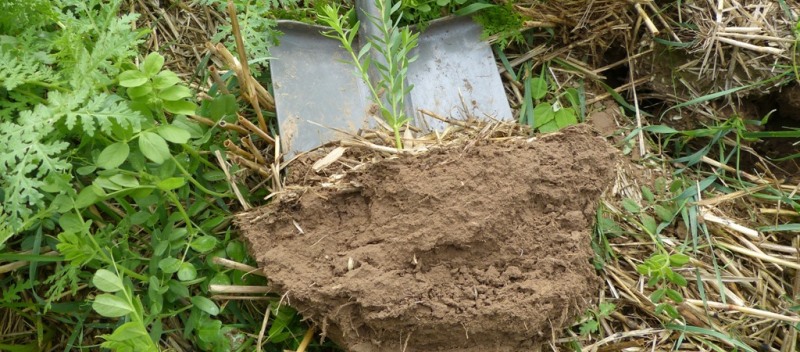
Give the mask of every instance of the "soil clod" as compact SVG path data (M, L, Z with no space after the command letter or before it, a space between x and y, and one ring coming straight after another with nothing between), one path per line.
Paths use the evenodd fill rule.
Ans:
M259 264L268 275L272 289L287 296L287 302L321 327L327 336L350 351L507 351L534 346L548 340L551 331L571 322L589 306L600 291L600 281L591 264L590 235L598 198L615 176L617 151L586 126L576 126L532 141L519 140L499 142L482 141L434 149L422 155L385 159L345 175L343 181L356 186L345 191L333 191L316 185L269 205L240 215L238 221Z

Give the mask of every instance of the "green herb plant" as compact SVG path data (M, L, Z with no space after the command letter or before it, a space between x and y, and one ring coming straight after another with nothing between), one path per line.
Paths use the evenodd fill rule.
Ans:
M294 9L299 1L293 0L276 0L272 1L250 0L233 0L242 39L249 55L252 59L250 62L253 75L259 76L267 69L269 54L269 48L278 42L279 33L275 28L277 24L273 12L281 11L285 8ZM223 43L232 53L236 52L232 35L232 26L227 22L217 27L217 32L210 41ZM196 0L200 5L214 7L221 13L227 13L228 0Z
M660 314L664 313L673 319L679 319L681 316L674 304L679 304L683 302L683 298L679 291L670 287L673 285L683 287L687 286L687 280L682 276L673 270L683 266L689 262L689 256L677 253L673 254L660 253L653 255L636 267L637 272L650 278L647 282L648 287L653 287L657 288L650 294L650 300L657 305L655 309L656 314Z
M603 319L607 318L616 309L616 305L610 302L601 302L596 309L590 309L583 315L583 321L580 325L579 333L584 337L599 331L600 323Z
M52 345L65 350L106 348L118 351L156 351L166 339L206 351L253 350L265 310L232 301L221 307L209 298L208 285L263 285L265 279L213 264L215 256L253 265L244 246L232 231L233 194L224 172L208 159L208 151L220 149L229 132L195 123L188 115L207 112L221 119L236 113L236 97L220 95L199 110L194 101L195 95L177 75L164 67L165 58L156 53L140 56L138 52L148 32L133 29L138 15L120 11L122 0L37 0L33 2L12 0L0 6L18 18L32 19L27 25L4 24L0 28L0 172L0 264L23 261L25 265L0 273L0 309L32 326L33 335L4 338L2 350L39 350ZM294 311L278 304L271 311L280 318L269 329L273 337L265 347L269 350L296 349L306 329Z
M399 19L403 25L417 25L423 30L430 21L449 15L470 16L482 26L482 39L492 36L496 37L496 42L501 49L506 48L511 42L523 43L524 39L521 31L524 21L519 12L514 10L514 1L497 4L491 1L481 0L402 0L400 10L401 15Z
M417 46L418 33L412 33L408 27L401 27L398 20L393 20L392 16L397 13L401 5L399 1L392 5L390 0L375 0L381 17L372 17L368 19L379 31L379 35L367 39L367 43L356 51L354 44L360 23L356 21L350 28L346 28L345 16L340 15L340 7L336 4L324 6L319 16L320 20L332 29L324 34L331 38L339 40L344 48L351 55L352 63L360 74L363 81L368 87L373 101L378 107L382 118L387 122L394 132L396 148L403 149L400 128L411 120L405 113L405 97L414 88L405 84L408 66L416 57L409 57L410 51ZM370 75L370 67L374 67L379 76L373 79ZM376 58L371 57L372 53L377 54Z
M540 76L529 75L523 79L524 89L523 101L519 111L519 123L529 125L531 129L543 133L550 133L571 125L577 124L579 114L582 110L582 96L579 90L575 88L568 88L561 93L554 92L555 87L550 84L544 74L545 70L543 65ZM550 101L546 100L550 96ZM529 71L529 67L525 69Z
M659 177L654 183L655 192L648 186L641 186L642 202L645 206L640 206L637 202L629 198L624 199L622 203L623 208L631 215L626 217L626 221L632 224L654 243L656 250L653 254L636 267L638 273L649 278L646 285L655 289L650 295L651 300L656 306L655 313L660 314L665 314L672 319L677 319L681 317L674 305L683 303L683 297L676 288L687 286L687 280L675 271L688 263L690 258L686 254L670 252L664 245L661 235L662 231L672 224L681 213L686 214L686 208L687 201L679 196L673 198L671 194L680 192L683 182L678 178L670 184L668 190L665 178Z

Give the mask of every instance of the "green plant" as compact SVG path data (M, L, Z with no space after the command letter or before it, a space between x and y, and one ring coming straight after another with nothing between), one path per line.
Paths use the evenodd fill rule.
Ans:
M357 54L353 45L360 23L356 22L351 28L345 28L344 16L340 15L340 7L336 5L328 5L323 8L323 13L319 14L319 19L332 28L325 35L340 41L342 45L351 55L352 62L361 74L361 78L368 87L373 101L377 106L383 119L389 124L394 133L396 147L401 150L402 144L400 128L410 120L405 111L405 97L413 87L405 84L408 65L417 57L409 57L409 53L417 44L418 33L412 33L408 27L400 27L399 22L391 18L399 9L402 3L398 2L391 6L391 0L376 0L377 7L381 17L373 17L368 20L379 30L379 35L367 39L368 43L360 48ZM373 65L379 75L374 80L370 76L370 69ZM375 58L370 57L372 53L378 54Z
M600 321L608 317L616 308L615 304L608 302L601 302L596 309L589 309L583 316L584 321L580 325L579 331L581 335L586 336L598 332L600 325Z
M400 16L405 22L409 24L423 23L437 18L442 15L443 12L452 12L461 5L464 5L469 0L405 0L399 1L400 5Z
M553 97L551 102L544 100L551 92L551 87L544 74L545 69L543 66L541 75L537 76L528 75L524 80L524 93L523 102L520 108L519 123L529 125L532 130L537 130L542 133L546 133L553 132L565 127L578 123L578 112L581 111L582 102L580 91L575 88L568 88L564 92ZM564 100L570 105L567 107L561 102Z
M686 224L692 223L688 218L690 210L695 208L687 206L688 200L682 196L683 181L678 178L668 185L666 179L658 177L653 184L653 189L647 186L642 186L640 190L642 197L642 205L630 198L623 199L622 206L626 212L624 217L627 222L634 225L635 229L644 234L653 244L656 249L653 254L636 267L637 273L648 277L647 286L655 288L650 297L651 301L656 304L655 312L659 314L666 313L671 319L678 319L680 315L674 305L684 302L680 292L672 287L683 287L687 286L687 280L673 270L682 267L689 262L689 256L681 253L672 253L665 247L661 233L682 214Z
M655 314L666 313L671 319L677 319L682 317L673 304L679 304L683 302L683 298L680 292L670 287L669 283L684 288L687 284L687 280L679 274L675 273L673 269L679 268L689 262L689 257L683 254L675 254L659 253L653 255L647 259L641 264L636 266L636 270L642 275L651 277L646 284L650 287L657 287L650 295L651 301L656 304ZM672 303L668 301L663 298L667 297Z
M194 123L187 115L196 113L195 94L172 72L163 68L164 57L153 52L134 65L146 31L131 29L137 14L119 14L121 1L93 0L38 1L28 8L21 2L8 2L21 18L35 18L41 22L0 35L0 178L0 265L8 261L25 264L0 273L0 309L27 321L22 325L35 327L31 340L4 339L1 349L37 350L57 343L66 350L93 348L93 337L102 338L104 347L122 351L152 351L169 338L197 350L222 351L251 348L262 322L263 310L248 303L231 302L221 307L209 299L208 287L212 284L263 285L265 279L215 265L210 259L219 257L252 264L244 246L231 230L233 208L231 186L223 171L207 159L207 151L221 149L228 132ZM280 307L283 325L271 325L270 332L283 338L264 346L271 350L295 349L305 329L294 311ZM204 106L220 119L238 110L235 97L223 94ZM71 336L54 336L57 331L74 331Z
M474 20L480 24L483 28L482 37L497 36L496 42L500 49L505 49L510 43L525 43L522 31L524 24L524 19L519 12L514 9L514 1L508 1L501 4L495 5L491 2L485 3L479 1L468 5L456 13L465 15L474 11L478 11L473 16Z
M297 7L299 0L272 0L268 1L254 0L233 0L241 36L250 59L252 74L257 77L268 68L269 48L278 43L279 33L276 29L276 14L285 16L278 18L290 17L297 20L302 20L304 16ZM225 23L217 27L217 33L210 39L214 42L223 43L232 53L236 53L231 24ZM228 0L196 0L200 5L214 7L221 13L227 13Z
M158 351L158 347L149 336L144 319L145 314L142 303L133 293L131 286L123 283L123 277L119 274L100 268L94 275L92 282L103 293L95 297L92 305L93 309L103 316L115 318L120 317L127 317L128 322L118 327L113 334L101 336L106 340L101 346L117 351Z

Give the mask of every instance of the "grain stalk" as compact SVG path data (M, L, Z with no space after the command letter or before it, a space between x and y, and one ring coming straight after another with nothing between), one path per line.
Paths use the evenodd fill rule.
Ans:
M413 33L406 27L399 27L399 19L395 21L391 17L400 9L400 1L392 5L390 0L375 0L380 17L367 15L371 24L378 29L379 35L367 38L367 43L361 47L357 53L353 45L360 23L356 22L351 28L345 28L345 21L343 16L339 14L340 7L336 4L324 6L319 16L320 20L332 28L323 35L340 41L343 47L351 56L352 62L361 78L368 88L373 101L378 107L382 117L391 127L394 133L396 149L402 149L402 143L400 128L410 120L405 111L405 97L413 87L405 83L409 64L415 60L417 56L409 58L409 54L417 45L418 33ZM371 80L369 70L373 64L379 79ZM378 56L374 59L370 57L370 51Z

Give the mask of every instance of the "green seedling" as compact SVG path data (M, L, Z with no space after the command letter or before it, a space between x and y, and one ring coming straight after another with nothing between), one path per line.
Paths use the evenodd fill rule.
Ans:
M401 1L392 5L390 0L376 0L381 17L371 17L370 21L379 31L379 36L368 38L368 43L355 52L354 43L360 23L356 22L351 28L345 28L345 16L339 15L340 7L336 4L324 6L319 16L320 20L332 29L324 34L331 38L339 40L346 51L350 53L352 63L369 89L372 101L377 105L382 118L388 123L394 134L396 147L402 150L401 128L411 120L405 113L405 98L413 87L405 84L408 66L417 57L409 57L409 53L417 46L418 33L412 33L408 27L401 27L398 21L391 19L400 9ZM379 77L370 77L370 70L373 66ZM372 53L377 54L376 58L371 57Z
M599 331L600 323L603 319L607 318L616 308L615 304L608 302L601 302L596 309L592 309L588 310L584 317L585 320L581 323L579 332L583 336L587 336Z
M529 76L524 79L524 89L523 103L520 108L519 123L529 125L531 129L544 133L554 132L565 127L578 123L578 111L581 111L580 106L581 99L579 91L574 88L568 88L561 94L556 96L550 101L544 100L551 92L552 88L548 82L544 74L545 70L543 66L540 76ZM563 99L567 104L562 103Z
M651 277L646 284L650 287L656 287L656 289L650 296L651 301L657 304L655 311L657 314L666 313L671 319L677 319L681 316L673 304L679 304L683 302L683 298L680 292L670 287L670 284L680 287L685 287L688 281L682 276L673 270L681 267L689 262L689 257L683 254L662 254L653 255L635 268L637 272L644 276Z

